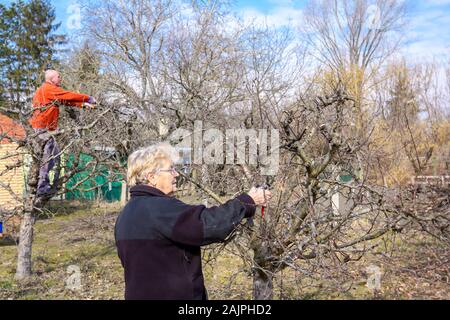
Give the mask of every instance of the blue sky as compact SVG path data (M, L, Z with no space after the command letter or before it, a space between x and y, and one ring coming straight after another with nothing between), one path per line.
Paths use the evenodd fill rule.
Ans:
M409 7L410 11L410 20L409 27L405 30L406 40L406 44L403 48L403 54L407 56L422 57L430 58L433 56L446 57L450 57L450 0L405 0ZM281 26L287 24L290 18L293 21L301 21L301 14L306 2L305 0L234 0L233 10L234 10L245 19L265 19L268 23ZM57 20L62 22L61 31L69 34L71 31L67 26L67 20L70 14L69 9L71 4L77 4L76 0L50 0L56 10ZM11 0L0 0L0 3L7 4L11 3Z

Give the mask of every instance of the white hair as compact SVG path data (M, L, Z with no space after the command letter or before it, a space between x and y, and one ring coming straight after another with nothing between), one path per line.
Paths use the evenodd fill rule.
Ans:
M177 150L168 143L159 143L154 145L142 148L135 151L128 157L127 172L127 180L130 187L140 184L148 184L148 174L162 168L169 162L174 163L178 162L179 156Z

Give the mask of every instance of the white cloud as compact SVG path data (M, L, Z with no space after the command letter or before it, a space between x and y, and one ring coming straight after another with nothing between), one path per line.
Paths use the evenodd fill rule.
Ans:
M287 5L285 6L280 6L275 8L267 14L265 14L255 9L251 8L245 8L239 13L245 24L253 22L259 25L263 25L267 24L268 26L281 27L290 26L295 27L301 22L302 18L302 10Z
M407 56L411 56L417 58L424 58L428 59L434 57L450 57L450 34L446 31L450 25L450 15L444 11L435 9L423 10L419 11L412 17L408 28L405 32L407 44L402 48L402 52ZM434 2L445 2L442 0L431 0ZM450 2L450 0L445 0L446 1Z
M406 58L409 58L431 60L434 58L443 58L450 57L450 43L446 46L442 43L431 40L424 40L422 41L417 41L408 45L404 47L401 51Z
M426 0L425 6L422 6L410 16L410 23L405 30L405 44L400 51L404 56L414 59L424 58L428 60L435 58L450 57L450 33L446 32L450 25L450 17L449 10L444 10L438 6L450 4L450 0ZM300 25L303 20L303 11L294 7L293 1L289 0L268 0L273 3L273 7L268 13L264 13L252 7L242 8L238 14L246 25L253 22L259 25L265 25L277 27L289 27L295 28Z

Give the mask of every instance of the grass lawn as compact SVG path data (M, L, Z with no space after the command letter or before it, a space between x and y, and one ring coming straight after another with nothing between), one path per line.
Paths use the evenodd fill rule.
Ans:
M57 205L53 204L50 209L52 217L39 219L35 225L35 234L33 250L33 267L34 275L27 283L18 283L13 280L16 264L16 246L12 243L0 243L0 299L123 299L124 286L123 271L114 246L113 227L120 208L118 204L93 203L83 204L71 202ZM345 265L346 276L343 282L339 269L332 270L328 278L284 270L275 280L275 299L450 299L449 265L450 253L448 248L437 244L433 240L412 238L406 246L403 239L390 244L398 247L390 255L378 250L358 261ZM234 249L231 245L214 260L204 266L205 280L210 299L252 299L252 281L249 269L240 258L232 253ZM380 292L374 292L365 287L368 275L366 268L370 265L379 266L382 272L382 285ZM79 268L81 275L81 287L77 290L70 290L65 283L71 275L69 266Z

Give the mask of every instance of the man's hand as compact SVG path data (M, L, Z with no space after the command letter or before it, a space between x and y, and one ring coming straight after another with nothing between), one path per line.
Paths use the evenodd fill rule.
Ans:
M257 188L253 187L248 193L248 194L254 201L257 206L267 206L267 205L270 200L272 196L271 192L268 190L260 188Z
M86 102L85 101L84 106L91 109L94 109L96 107L94 105Z
M97 102L95 98L91 96L89 96L89 98L87 102L89 104L94 105L92 104L97 104Z

